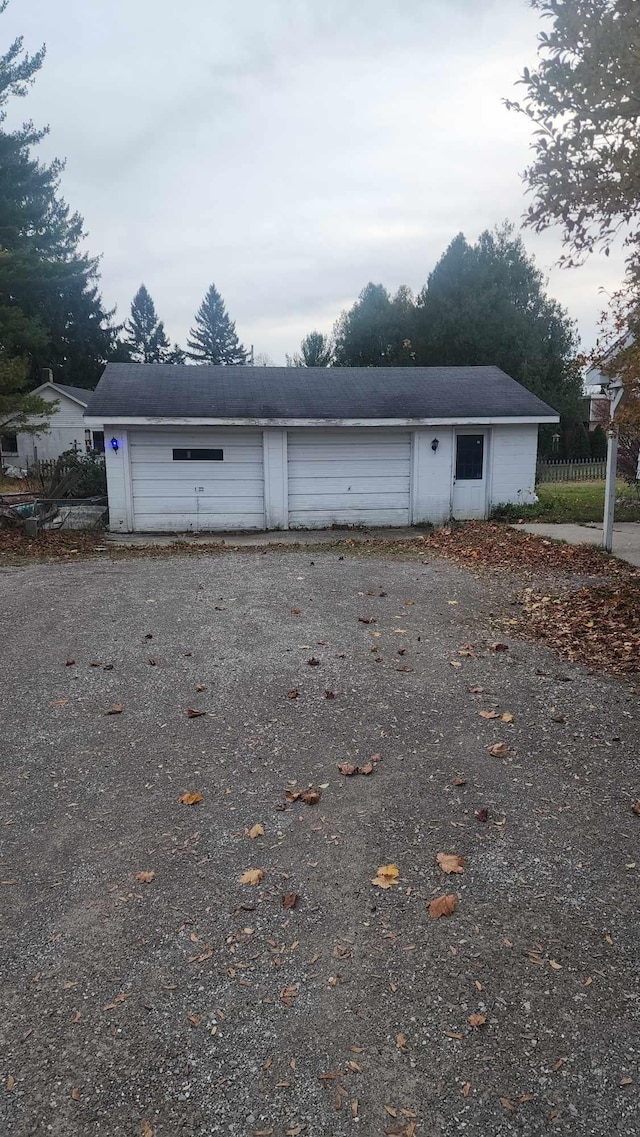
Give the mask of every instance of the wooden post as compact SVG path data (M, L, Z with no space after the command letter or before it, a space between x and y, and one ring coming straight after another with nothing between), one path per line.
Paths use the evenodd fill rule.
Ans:
M617 464L618 450L618 427L611 423L607 431L607 458L603 531L603 545L605 550L611 554L613 545L613 532L615 508Z

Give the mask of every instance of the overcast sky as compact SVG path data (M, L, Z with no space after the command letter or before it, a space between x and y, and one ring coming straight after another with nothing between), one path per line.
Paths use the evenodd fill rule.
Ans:
M524 65L534 65L539 18L524 0L13 0L0 21L2 51L13 36L23 34L29 51L46 41L48 57L32 91L17 111L52 129L41 154L67 158L62 192L85 219L91 252L102 253L102 294L123 319L140 281L146 282L171 337L183 343L196 309L211 280L219 287L243 342L281 363L311 329L326 330L369 280L419 289L450 239L461 229L470 240L505 217L519 222L526 202L520 174L526 164L530 132L525 120L503 108ZM620 258L592 258L584 268L567 272L553 267L561 249L558 234L526 235L524 241L550 279L550 290L579 322L585 348L591 346L602 301L599 288L615 289L621 274Z

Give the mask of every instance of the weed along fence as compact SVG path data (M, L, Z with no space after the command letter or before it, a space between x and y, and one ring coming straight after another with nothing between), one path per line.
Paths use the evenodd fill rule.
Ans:
M537 465L536 476L536 483L561 482L572 482L604 480L606 476L606 461L595 461L591 459L573 459L575 460L539 461Z

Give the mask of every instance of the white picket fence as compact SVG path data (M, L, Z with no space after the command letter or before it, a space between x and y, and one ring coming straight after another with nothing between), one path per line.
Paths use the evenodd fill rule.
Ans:
M604 480L606 475L606 461L597 461L590 459L573 459L569 460L540 460L537 465L536 480L539 483Z

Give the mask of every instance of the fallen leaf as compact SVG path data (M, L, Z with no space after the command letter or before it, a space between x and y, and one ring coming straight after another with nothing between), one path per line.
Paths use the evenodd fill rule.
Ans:
M202 692L207 690L207 686L204 684L198 684L195 686L195 690L199 692Z
M558 971L562 969L562 965L556 961L554 960L550 960L550 967L555 970Z
M457 905L457 898L455 894L445 894L436 898L429 903L428 909L430 918L437 919L443 916L451 916L456 909Z
M494 710L488 711L484 710L478 712L478 715L484 719L490 719L488 720L499 718L500 716L498 712Z
M406 1053L407 1047L407 1041L406 1036L402 1033L398 1033L396 1036L396 1044L399 1050Z
M500 1102L504 1109L508 1110L510 1112L515 1112L516 1108L513 1102L509 1098L505 1097L500 1097Z
M204 710L196 710L192 708L188 708L186 712L188 718L192 719L204 716L208 713Z
M620 1080L619 1085L622 1087L633 1083L633 1079L629 1076L625 1076Z
M6 1079L5 1086L6 1090L11 1091L15 1087L16 1081L13 1075L9 1074Z
M125 707L121 704L115 704L109 708L105 713L107 715L114 715L121 714Z
M473 1013L468 1016L467 1021L472 1028L477 1028L481 1027L485 1025L487 1021L487 1015L480 1013Z
M358 768L354 765L347 763L342 763L337 766L338 770L341 775L349 777L354 775L358 772Z
M155 875L155 871L141 871L136 874L136 880L142 883L151 883L154 879Z
M301 610L297 609L298 608L295 608L291 609L291 614L297 616L301 615Z
M378 621L373 617L358 617L358 621L366 625L370 624L374 624Z
M325 690L324 692L324 696L325 698L330 700L335 698L335 692L329 690Z
M300 696L300 691L294 688L287 692L287 698L292 699L296 699Z
M503 741L495 743L488 748L490 755L498 757L503 757L506 753L507 750L506 743Z
M458 855L439 853L436 856L436 862L445 874L461 874L464 872L465 864L464 858Z
M508 711L501 714L500 717L501 721L505 723L510 723L514 721L514 715Z
M456 669L458 669L462 668L462 663L456 660L451 660L453 661L449 661L451 666Z
M317 666L320 664L320 660L314 657L312 657L307 661L309 666Z
M204 800L203 795L198 792L186 792L178 798L179 803L190 806L198 803Z
M282 988L280 992L280 1000L288 1006L293 1006L292 1000L297 996L299 988L298 985L290 985Z
M155 658L154 658L149 657L147 661L150 666L156 666L156 662Z
M449 1031L443 1031L444 1035L449 1038L456 1040L463 1040L465 1036L461 1033Z
M486 807L479 810L474 811L474 815L477 820L482 823L486 823L488 820L488 810Z
M509 651L509 647L506 643L496 642L490 644L491 651L500 652Z
M256 839L256 838L264 835L264 828L262 824L256 823L248 832L248 836L252 839Z
M566 1060L565 1058L560 1058L555 1061L551 1067L552 1072L556 1072L565 1064Z
M376 875L372 880L372 884L385 890L389 889L394 885L398 884L399 870L395 864L381 865L377 870Z
M143 1119L140 1124L140 1133L141 1137L154 1137L154 1131L152 1127L149 1122L145 1119Z
M239 879L239 883L242 885L259 885L265 875L266 870L262 868L246 870Z
M193 1028L197 1028L200 1024L202 1018L197 1014L189 1014L187 1017Z
M81 1101L81 1096L80 1091L78 1087L73 1087L71 1091L71 1096L74 1101Z
M322 795L320 791L311 789L311 790L304 791L300 794L300 798L306 805L316 805L320 800Z
M631 808L634 813L635 814L639 816L640 816L640 799L638 799L632 804Z
M67 659L65 665L68 666L72 666L76 664L76 663L75 659Z
M463 786L467 784L466 778L462 777L458 777L454 779L452 784L457 787Z
M282 900L283 908L288 909L293 909L296 907L299 897L296 892L291 892L284 894Z
M567 721L563 713L558 712L554 712L551 716L551 720L556 723L563 723Z
M374 769L374 765L371 761L365 765L357 767L357 772L358 774L367 776L373 773Z
M383 1107L389 1116L393 1117L397 1117L397 1110L390 1106L384 1103Z
M472 1087L472 1083L468 1080L464 1085L462 1091L464 1098L468 1097L471 1091Z

